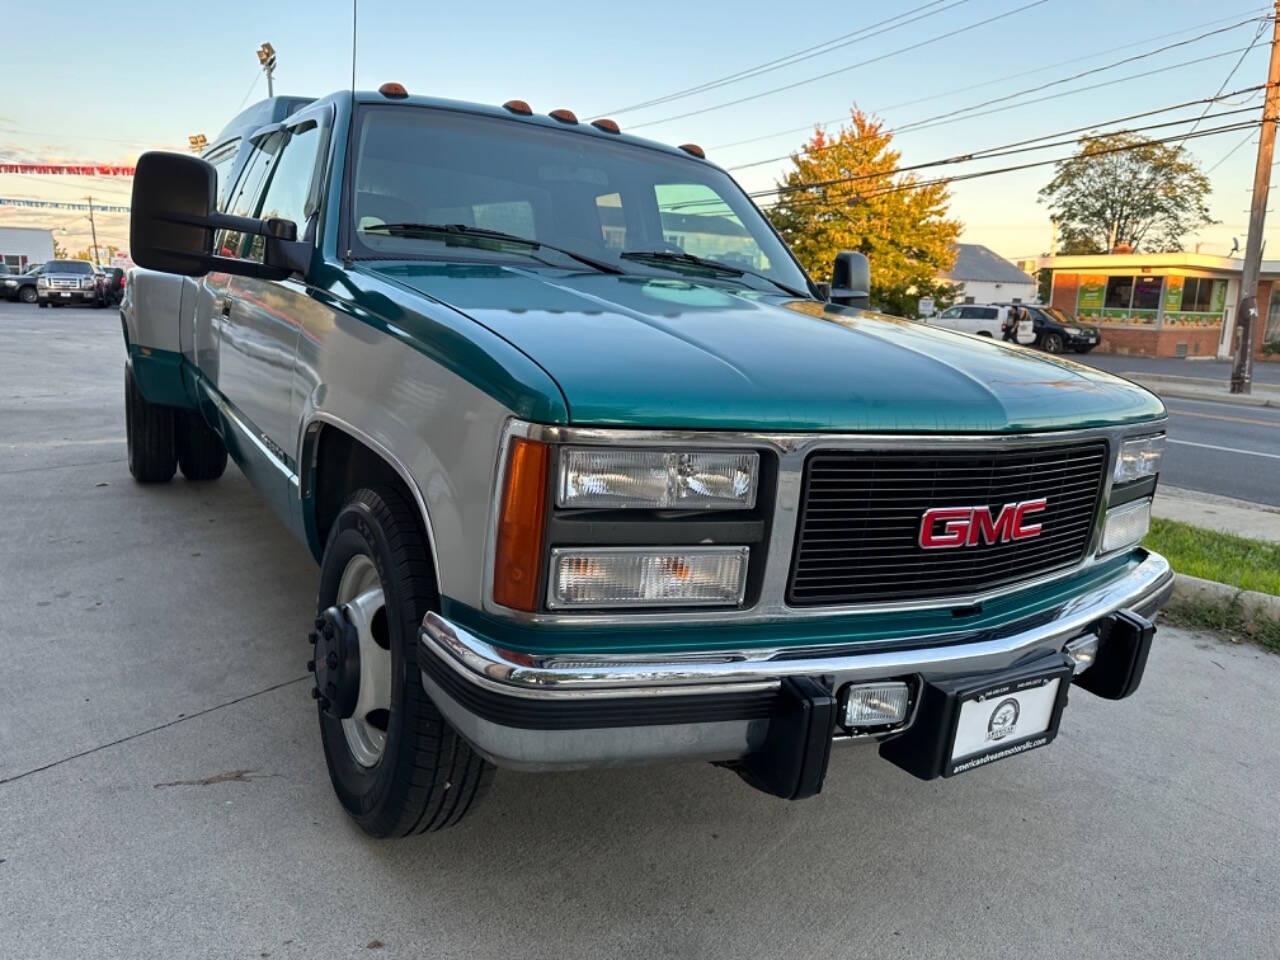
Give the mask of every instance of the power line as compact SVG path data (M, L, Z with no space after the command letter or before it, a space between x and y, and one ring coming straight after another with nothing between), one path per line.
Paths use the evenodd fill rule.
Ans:
M892 134L911 132L932 127L1044 101L1055 96L1063 96L1125 81L1198 62L1197 60L1185 61L1151 71L1083 87L1042 98L1038 98L984 112L976 112L990 106L1076 80L1164 52L1240 26L1253 21L1248 20L1127 58L975 104L900 125L885 132ZM788 154L739 164L728 169L737 170L790 159ZM1225 56L1239 51L1233 50L1216 56ZM1251 48L1244 47L1245 54Z
M795 64L808 55L822 55L944 12L970 0L956 0L941 8L910 19L903 19L944 2L944 0L932 0L930 2L824 42L734 73L662 96L605 112L599 116L614 116L640 109L673 101L745 80ZM895 19L904 21L894 24Z
M1068 161L1076 157L1061 157L1052 159L920 181L893 184L881 189L860 195L855 199L864 200L894 193L974 179L1052 165ZM1250 133L1261 125L1261 121L1252 120L1201 130L1189 135L1177 134L1168 137L1103 149L1094 152L1091 157L1103 156L1170 142L1183 138L1190 139L1247 129ZM748 195L753 199L815 189L820 189L852 182L857 178L840 178L834 180L805 184L788 185L768 190L754 192ZM827 199L815 197L816 205L830 204Z
M1257 14L1269 11L1269 7L1238 12L1177 30L1098 51L1082 56L1060 61L962 87L950 89L944 96L950 96L1090 59L1186 33L1237 18L1246 14ZM722 150L796 133L811 130L815 127L843 121L848 117L844 115L800 126L731 142L709 146L707 150ZM925 102L935 102L938 98L937 93L926 96L886 106L870 112L883 114L888 111Z
M1265 30L1267 24L1271 18L1264 18L1260 22L1252 42L1241 54L1216 92L1215 96L1220 96L1227 85L1238 70L1251 50L1256 47ZM1208 105L1193 125L1189 133L1198 128L1200 122L1209 109ZM1182 143L1177 148L1181 149Z
M1211 173L1221 166L1244 145L1249 141L1252 135L1251 129L1242 140L1233 147L1220 159L1211 166L1205 171L1206 175Z
M632 130L702 114L756 100L760 98L789 90L885 60L901 54L939 42L1042 5L1049 0L1033 0L1018 7L912 44L870 59L744 97L680 114L631 126Z

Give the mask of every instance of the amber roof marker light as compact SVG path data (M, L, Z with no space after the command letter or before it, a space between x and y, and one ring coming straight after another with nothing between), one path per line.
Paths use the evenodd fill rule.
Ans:
M538 590L545 532L550 451L546 444L524 438L514 438L510 448L501 496L494 564L493 600L497 603L510 608L531 612L538 608Z
M512 99L507 101L503 104L503 108L513 113L526 116L531 116L533 112L530 106L526 101L518 99Z
M706 159L705 151L698 144L687 143L679 146L681 150L700 159Z
M592 121L591 125L605 132L613 134L620 134L620 128L618 124L611 119L603 118Z
M385 82L378 88L378 92L385 97L389 98L398 99L405 98L409 95L406 89L402 84L395 82Z
M575 114L571 111L567 109L562 108L553 110L548 115L560 122L568 124L577 124L578 120Z

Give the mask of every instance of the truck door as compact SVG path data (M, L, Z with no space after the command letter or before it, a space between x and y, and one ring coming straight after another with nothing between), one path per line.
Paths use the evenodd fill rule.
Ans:
M221 384L224 394L242 415L292 488L287 493L297 494L300 402L295 392L295 360L301 330L321 326L328 309L310 295L307 285L299 274L279 281L237 276L230 281L229 309L220 329ZM276 217L294 222L298 238L316 242L321 192L319 188L330 128L328 108L299 112L262 146L273 157L251 217ZM241 249L242 257L262 263L266 238L253 237Z

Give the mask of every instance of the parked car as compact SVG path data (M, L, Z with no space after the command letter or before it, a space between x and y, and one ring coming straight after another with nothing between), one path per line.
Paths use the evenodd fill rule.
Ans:
M125 270L119 267L103 267L102 298L104 306L110 306L121 303L125 284Z
M1017 305L962 304L945 309L934 322L937 326L1001 340L1009 339L1024 345L1035 341L1030 318L1020 317Z
M1078 322L1074 317L1059 308L1048 306L1027 306L1035 329L1035 344L1045 352L1057 354L1069 350L1082 354L1088 353L1101 342L1101 332L1097 326Z
M518 100L497 108L410 96L396 83L373 93L338 93L285 112L270 100L232 133L239 145L223 165L184 154L143 153L134 178L130 250L136 262L123 307L128 468L139 483L216 480L231 456L321 567L307 666L328 770L341 805L370 835L400 836L453 825L474 808L496 766L540 770L699 759L728 764L751 786L793 800L821 790L835 742L862 741L920 779L950 776L1051 743L1073 688L1116 700L1136 690L1173 575L1166 560L1142 547L1168 421L1159 398L1115 376L860 308L870 294L866 258L841 253L828 301L732 178L691 145L669 148L560 111L540 117Z
M6 275L0 276L0 294L13 301L20 301L26 303L34 303L37 299L37 280L43 266L38 264L29 267L25 272L19 274L10 272Z
M78 303L100 306L101 300L99 275L95 271L92 263L84 260L54 260L44 265L37 279L37 299L40 307L59 306Z

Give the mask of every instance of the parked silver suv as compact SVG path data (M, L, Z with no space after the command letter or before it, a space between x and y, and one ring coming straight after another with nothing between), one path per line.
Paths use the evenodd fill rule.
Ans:
M99 279L91 262L83 260L55 260L47 263L37 281L37 299L40 307L59 306L70 303L80 303L100 305Z

